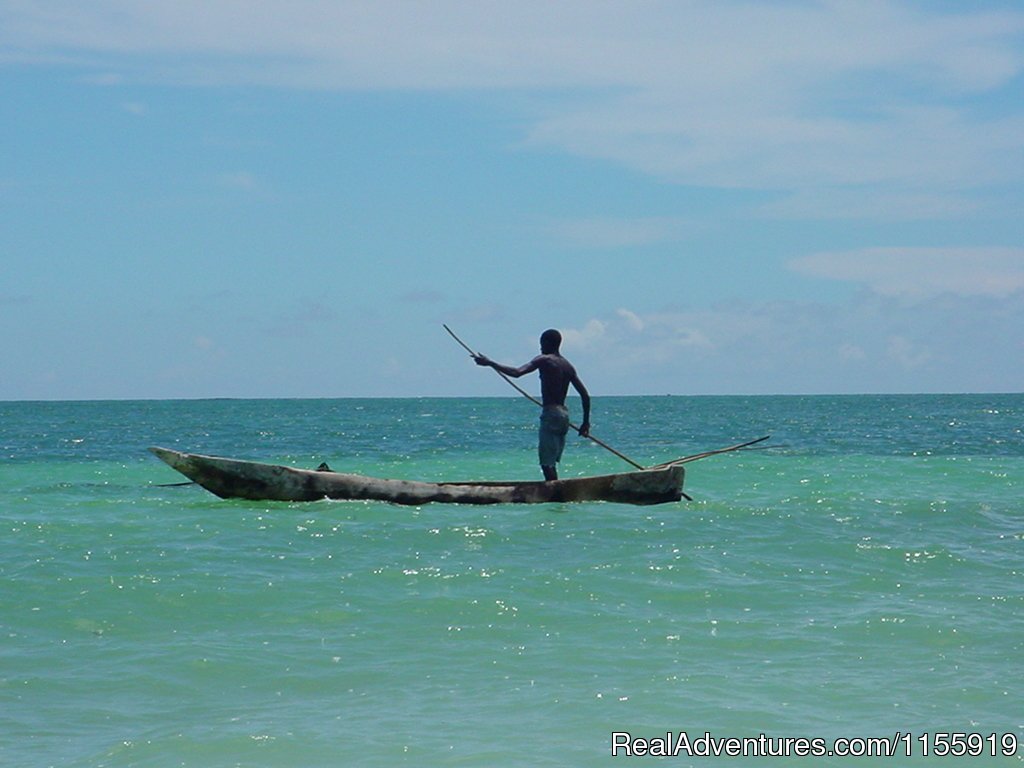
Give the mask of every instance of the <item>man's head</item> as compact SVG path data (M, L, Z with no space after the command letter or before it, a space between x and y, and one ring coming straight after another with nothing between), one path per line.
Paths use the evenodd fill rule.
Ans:
M553 354L558 353L562 339L560 332L554 329L548 329L541 335L540 340L541 352L544 354Z

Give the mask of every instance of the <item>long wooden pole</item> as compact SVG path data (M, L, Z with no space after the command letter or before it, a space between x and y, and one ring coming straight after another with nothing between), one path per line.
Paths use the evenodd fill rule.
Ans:
M642 470L646 468L641 465L592 435L588 434L587 437L594 442L628 463L637 469ZM497 374L522 395L537 405L542 407L542 403L515 383L510 378L500 371L494 369ZM476 353L467 345L445 324L443 324L444 329L451 335L453 339L465 349L471 356L476 357ZM578 431L579 427L574 424L570 423L570 426Z
M650 469L660 469L679 464L687 463L715 455L744 449L769 439L772 436L768 435L753 440L727 447L703 452L666 462L650 467Z

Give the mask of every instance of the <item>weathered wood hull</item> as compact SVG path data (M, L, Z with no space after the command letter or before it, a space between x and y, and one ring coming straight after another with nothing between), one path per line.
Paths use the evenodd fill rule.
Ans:
M680 466L593 477L560 479L556 481L435 483L376 478L330 471L308 470L219 457L185 453L165 448L154 447L149 450L174 469L221 498L241 498L257 500L310 501L328 498L346 500L379 500L398 504L417 505L431 502L481 504L605 501L646 505L677 501L682 497L684 468Z

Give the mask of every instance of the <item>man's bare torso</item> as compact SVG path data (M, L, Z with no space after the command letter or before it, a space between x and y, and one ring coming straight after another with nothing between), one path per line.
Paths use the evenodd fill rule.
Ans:
M538 370L541 382L542 402L544 406L564 406L569 386L576 376L576 371L570 362L560 355L554 354L538 355L530 364Z

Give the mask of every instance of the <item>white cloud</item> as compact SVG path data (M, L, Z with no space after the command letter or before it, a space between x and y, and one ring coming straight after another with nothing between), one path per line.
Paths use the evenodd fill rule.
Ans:
M911 303L862 293L841 305L789 302L733 304L705 309L682 309L670 312L614 311L588 321L584 327L601 333L568 331L566 341L586 338L587 344L566 344L566 352L594 393L791 393L1008 391L1007 384L1024 376L1020 351L1024 345L1024 303L1020 294L1003 298L943 297Z
M679 349L687 348L709 350L715 346L704 328L715 324L715 312L667 313L654 313L643 315L625 308L620 308L607 318L593 318L587 321L581 329L562 329L568 347L594 352L613 351L614 360L622 364L631 365L644 360L663 360L674 357ZM725 323L718 328L724 331L721 335L714 331L711 335L723 340L729 333L722 327L730 324Z
M624 320L629 328L638 332L643 331L644 327L644 321L635 313L625 308L616 309L616 314Z
M841 202L848 189L861 204L885 194L888 210L903 208L911 215L943 216L963 203L964 190L1020 178L1024 171L1024 115L1010 90L1024 69L1024 14L1018 10L984 11L967 4L951 12L899 0L838 0L820 3L658 2L460 2L327 2L323 0L236 0L139 3L126 0L52 0L46 3L0 3L0 60L75 62L92 77L201 84L260 84L278 87L348 89L514 89L560 95L557 99L540 98L530 106L533 123L524 134L529 142L620 164L682 184L795 191L789 205L807 211L808 190L822 191L814 215L858 210ZM624 243L679 236L672 221L618 222L617 235ZM576 237L601 235L599 224L576 223Z
M1024 289L1024 248L874 248L841 252L814 254L792 260L789 265L795 272L816 277L862 284L884 296L917 298L940 295L1005 297Z
M563 339L567 347L590 348L597 346L605 336L608 324L602 320L591 319L580 329L566 329L562 330Z

